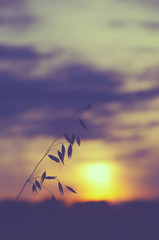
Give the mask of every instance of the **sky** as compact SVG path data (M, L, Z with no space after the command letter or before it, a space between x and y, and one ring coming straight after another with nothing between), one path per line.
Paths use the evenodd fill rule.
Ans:
M46 170L48 175L57 175L65 190L64 199L69 202L95 200L102 200L114 202L127 201L137 199L154 199L159 197L159 163L158 159L159 125L159 67L159 0L101 0L97 1L91 0L74 1L70 0L45 0L26 0L0 0L0 157L0 199L15 199L24 183L53 140L60 136L87 105L91 103L91 109L80 116L86 124L87 131L81 127L78 121L66 132L70 137L72 133L81 137L81 146L74 144L72 158L62 167L46 157L40 166L36 176L41 174ZM28 185L20 198L35 201L49 197L49 192L39 190L37 195L32 195L31 184ZM61 198L58 191L57 181L49 181L48 186L57 198ZM69 193L64 185L68 185L76 190L78 194ZM59 150L65 138L58 138ZM53 153L57 155L57 146Z

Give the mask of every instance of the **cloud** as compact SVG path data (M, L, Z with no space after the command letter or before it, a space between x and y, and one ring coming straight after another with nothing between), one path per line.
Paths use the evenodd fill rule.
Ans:
M158 0L135 0L138 2L141 4L143 5L141 6L146 6L159 7L159 3Z
M121 29L125 28L130 29L136 27L134 28L139 27L147 30L156 31L158 31L159 29L159 22L158 20L154 21L149 21L146 19L142 21L141 20L129 19L120 20L122 19L115 19L117 20L112 20L107 22L107 25L111 27L111 28L118 29L123 28ZM152 50L155 47L151 47ZM141 48L144 49L144 48L145 47ZM157 33L159 32L155 32ZM150 47L149 48L150 50Z
M118 2L127 3L139 4L143 7L151 7L156 8L157 7L158 9L159 5L159 1L157 0L132 0L134 1L130 0L117 0Z
M142 28L143 27L148 30L154 31L158 31L159 29L159 21L146 21L146 20L142 22L139 22L139 24Z
M0 44L0 60L34 60L39 60L43 58L54 57L56 57L59 53L59 51L58 50L53 53L41 53L37 52L35 48L30 46L25 46L23 47L11 45Z
M125 140L133 141L140 138L140 135L136 133L125 136L121 134L115 134L112 131L116 125L114 121L117 116L127 111L134 112L144 105L150 100L155 99L159 96L159 87L140 91L129 92L121 91L121 87L123 86L125 80L123 75L121 73L110 71L100 71L90 66L84 65L73 65L68 67L62 67L56 73L45 76L45 78L40 78L33 81L30 79L25 79L21 80L18 76L12 73L4 72L0 72L0 117L2 126L1 130L1 134L8 134L18 127L22 129L22 133L28 135L36 135L43 134L45 135L57 133L57 130L62 128L89 103L95 106L92 110L93 115L88 118L91 124L95 129L93 137L104 137L109 141L120 141ZM27 54L23 51L19 50L16 56L18 58L36 58L40 56L30 49ZM6 58L14 57L14 50L13 53L6 54ZM105 127L109 131L106 133L102 132ZM114 109L111 105L117 105L118 107ZM100 116L104 117L102 121L100 121ZM31 117L35 114L35 118ZM98 124L94 124L96 120Z
M97 104L105 102L109 99L109 101L113 101L115 92L122 84L122 78L119 74L108 71L103 73L104 72L97 71L90 67L86 66L76 66L61 69L54 75L47 76L43 79L32 81L28 79L22 81L19 77L13 74L5 72L1 72L0 75L1 80L0 83L0 118L5 127L1 129L1 133L5 134L5 130L8 131L9 127L18 126L22 125L24 128L24 133L27 128L29 135L29 122L33 124L32 134L48 134L56 132L57 128L63 128L67 122L80 112L81 109L85 107L88 103ZM30 112L41 112L44 117L33 120L27 122L25 119L21 119L22 115ZM65 111L68 111L72 108L70 116L65 116ZM19 57L27 57L24 53L20 51ZM37 57L37 55L30 51L31 58ZM59 117L54 117L54 115L59 115ZM9 58L10 54L5 57ZM14 50L12 56L14 56Z
M3 74L10 74L10 76L13 72L13 79L15 75L17 78L22 80L24 78L29 80L31 79L35 80L37 75L40 77L43 75L45 76L47 72L54 68L53 64L56 62L60 61L64 57L65 53L62 49L55 49L51 50L48 52L39 52L35 47L27 45L25 46L10 45L4 44L0 44L0 71L3 78ZM30 77L33 76L33 78Z
M134 151L128 154L126 154L118 157L123 160L125 159L126 161L130 160L135 161L144 160L142 159L147 159L149 156L153 151L153 149L149 148L145 147L147 148L142 148Z
M106 92L100 93L105 81L105 89L110 89L111 82L108 75L101 75L96 73L96 78L94 75L94 79L90 79L93 77L93 73L85 72L81 73L77 70L71 74L72 70L68 69L68 72L66 72L66 79L60 80L56 77L51 76L44 80L32 81L18 79L18 77L8 73L3 73L1 72L0 76L1 80L0 85L1 92L0 96L1 100L0 109L0 113L1 119L10 119L10 123L13 123L13 119L19 114L25 113L27 111L42 109L46 108L50 117L50 122L53 114L56 114L56 111L72 108L76 113L89 102L93 103L102 101L102 98L104 101L105 93ZM112 82L112 86L119 85ZM61 120L58 118L57 122Z
M123 73L111 70L102 71L90 65L82 64L71 64L63 65L54 71L49 71L44 75L34 76L36 75L28 76L29 68L22 66L29 63L34 70L41 60L48 61L55 59L61 54L62 50L55 50L49 53L40 53L34 47L28 46L17 47L17 46L1 44L0 49L1 54L0 58L0 62L7 65L4 71L1 67L0 76L0 119L2 126L0 133L4 135L15 134L23 134L27 136L46 135L52 135L56 133L65 126L90 102L94 107L91 112L87 117L90 127L94 129L89 138L103 138L107 141L113 142L126 141L141 141L143 138L141 131L148 129L152 129L157 126L157 120L154 118L145 122L143 130L143 123L139 122L126 123L124 116L125 113L129 114L128 120L132 114L145 109L148 115L152 107L148 107L149 101L156 100L159 96L159 86L154 86L145 89L130 91L124 88L127 79ZM15 67L11 68L8 63L17 67L15 72ZM130 133L124 135L125 131ZM123 118L118 117L123 115Z
M29 10L31 7L30 3L25 0L14 0L16 1L6 0L7 1L0 0L0 27L4 29L4 28L8 28L14 30L18 30L23 31L27 28L31 26L37 22L38 20L36 16L33 16Z
M22 28L26 28L30 26L36 22L38 20L35 17L26 15L18 15L14 16L6 16L0 17L0 27L10 27L18 29L25 30Z
M9 0L0 0L0 7L3 8L14 8L15 6L15 8L19 7L24 4L25 0L13 0L15 1Z

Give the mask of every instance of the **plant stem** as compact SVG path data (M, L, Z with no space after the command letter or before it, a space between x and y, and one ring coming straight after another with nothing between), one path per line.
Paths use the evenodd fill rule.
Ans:
M56 138L55 139L51 144L44 155L37 164L34 168L31 174L25 182L18 195L15 201L18 201L21 195L27 184L31 179L36 170L39 165L47 155L56 141L62 136L64 135L62 134L61 134ZM73 119L73 122L77 120L83 113L85 110L84 108L84 110L80 112L78 116ZM68 130L73 124L73 123L71 124L66 128L64 132Z
M37 168L39 165L47 155L49 152L54 143L56 142L59 137L57 137L51 144L46 152L39 162L37 164L33 170L31 174L24 184L18 195L16 199L17 202L19 198L27 184L28 183L35 172Z

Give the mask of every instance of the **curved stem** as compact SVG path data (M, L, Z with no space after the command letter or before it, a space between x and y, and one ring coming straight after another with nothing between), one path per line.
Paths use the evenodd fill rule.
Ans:
M21 196L21 195L27 184L29 182L36 170L39 165L47 155L56 141L62 136L63 136L63 133L61 134L56 138L55 139L51 144L44 155L37 164L34 168L32 172L28 178L25 182L18 195L16 199L16 201L18 201L20 196ZM84 110L80 112L78 116L73 119L73 122L77 120L83 113L85 110ZM65 130L66 132L73 124L73 123L69 125Z
M16 199L17 202L19 198L27 184L28 183L35 172L40 163L41 163L48 153L53 144L57 141L58 137L51 143L51 144L46 152L39 162L37 164L33 170L31 174L24 184L18 195Z
M16 199L17 202L19 198L23 191L25 187L28 182L29 179L29 177L23 186Z

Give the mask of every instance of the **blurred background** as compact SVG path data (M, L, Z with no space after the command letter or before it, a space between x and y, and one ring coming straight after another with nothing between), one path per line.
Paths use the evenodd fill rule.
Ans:
M81 138L81 146L75 145L71 161L67 161L64 167L60 168L47 157L44 162L39 168L41 174L46 169L48 175L58 175L62 184L69 185L79 193L74 194L66 190L63 200L69 203L89 201L108 201L114 203L125 201L158 199L159 195L159 150L158 146L159 140L159 38L159 0L97 0L83 0L79 1L65 0L13 0L0 0L0 190L0 200L16 198L23 184L52 141L67 128L72 121L88 104L92 105L91 109L85 112L81 117L85 122L88 130L86 131L78 124L70 129L68 134L77 133ZM42 191L36 196L32 194L31 185L28 185L20 199L38 201L51 197L47 191ZM60 197L56 182L50 181L48 186L58 199Z

